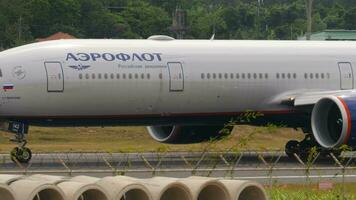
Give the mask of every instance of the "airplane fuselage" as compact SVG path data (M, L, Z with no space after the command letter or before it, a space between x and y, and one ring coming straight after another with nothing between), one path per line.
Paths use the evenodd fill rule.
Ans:
M206 124L218 119L222 121L246 111L257 111L269 115L292 116L296 113L294 107L281 103L284 97L310 91L325 91L355 88L353 68L356 56L356 43L352 42L264 41L221 41L177 40L167 41L145 40L62 40L32 44L5 51L0 53L0 62L2 90L1 95L0 117L7 120L24 121L37 124L56 125L73 125L136 124L149 125L172 124Z

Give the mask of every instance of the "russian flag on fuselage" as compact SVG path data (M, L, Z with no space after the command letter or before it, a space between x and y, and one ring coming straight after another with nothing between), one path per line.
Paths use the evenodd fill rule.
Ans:
M4 83L3 86L3 90L8 91L9 90L13 90L14 88L14 84L10 83Z

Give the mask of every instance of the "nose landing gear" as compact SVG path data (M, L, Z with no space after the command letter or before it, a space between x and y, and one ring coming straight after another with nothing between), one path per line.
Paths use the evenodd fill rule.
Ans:
M18 147L16 147L12 150L10 154L11 158L12 161L22 163L24 164L29 162L30 161L32 157L32 153L30 149L26 147L27 142L26 140L26 136L28 132L29 126L27 123L14 122L10 122L9 125L9 131L13 133L14 133L14 138L9 141L19 144L18 145Z

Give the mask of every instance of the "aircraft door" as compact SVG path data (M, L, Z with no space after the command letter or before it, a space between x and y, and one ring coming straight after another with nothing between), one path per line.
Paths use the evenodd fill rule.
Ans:
M178 62L170 62L172 63L168 63L169 76L170 80L170 91L183 91L184 89L184 76L182 64Z
M64 88L64 79L62 66L60 62L45 62L45 66L47 78L47 91L50 92L63 92Z
M339 67L340 74L341 88L342 90L353 89L353 72L351 63L347 62L341 62L343 63L338 63Z

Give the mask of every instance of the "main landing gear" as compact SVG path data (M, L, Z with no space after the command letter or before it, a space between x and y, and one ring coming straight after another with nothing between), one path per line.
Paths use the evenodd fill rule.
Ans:
M32 156L32 153L30 149L26 147L27 142L26 140L26 136L28 132L29 126L27 123L15 122L11 122L10 121L8 130L14 134L14 139L13 137L10 141L18 144L18 147L15 147L11 152L11 156L10 154L12 161L13 161L17 163L27 163L31 160Z
M312 153L319 153L323 157L329 156L331 152L335 155L334 156L338 157L342 154L340 150L328 150L321 148L319 144L317 143L312 134L306 134L304 139L303 140L299 142L295 140L289 140L285 146L285 152L289 158L294 158L295 160L295 154L301 159L305 161L307 160L309 156L314 156L316 155Z

